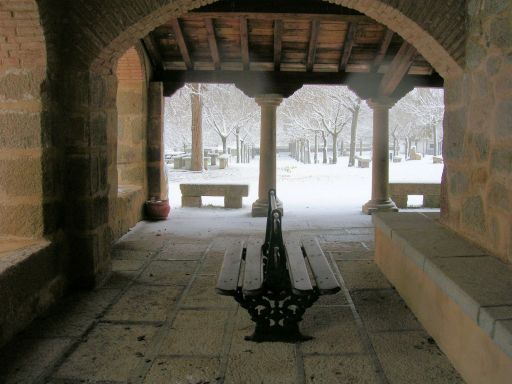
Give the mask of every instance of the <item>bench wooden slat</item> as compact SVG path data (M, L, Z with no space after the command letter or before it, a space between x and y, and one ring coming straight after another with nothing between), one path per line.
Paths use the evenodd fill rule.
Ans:
M300 242L297 238L292 237L284 241L288 257L287 256L288 267L292 288L297 294L303 294L312 292L313 288L311 284Z
M263 281L263 268L261 251L262 241L252 238L251 238L247 241L246 245L245 268L243 284L243 294L250 296L257 295L261 289Z
M318 288L321 294L332 294L338 292L340 289L340 285L333 272L316 238L312 236L303 236L302 243L306 254Z
M225 295L234 295L237 288L240 271L240 267L242 259L243 245L244 245L242 240L236 240L227 247L225 253L216 288L218 293Z

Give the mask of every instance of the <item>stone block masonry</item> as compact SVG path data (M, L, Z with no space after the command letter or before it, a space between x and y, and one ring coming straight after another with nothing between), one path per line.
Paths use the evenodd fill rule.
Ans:
M501 262L439 224L435 215L425 215L418 213L402 213L394 214L378 213L373 218L376 229L375 262L424 326L468 383L509 383L512 375L512 330L510 323L512 312L512 269Z
M444 152L446 187L445 205L442 211L442 219L445 224L478 244L507 262L512 262L512 217L510 212L512 191L512 85L511 80L512 64L507 57L512 47L512 4L506 0L480 2L473 0L468 2L468 38L466 46L466 70L464 76L447 79L445 83L445 104L446 110L444 124L445 137L443 147Z

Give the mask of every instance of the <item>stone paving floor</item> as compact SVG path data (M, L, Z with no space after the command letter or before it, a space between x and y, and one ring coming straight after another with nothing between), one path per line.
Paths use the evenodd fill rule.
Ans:
M263 236L264 220L245 217L222 218L221 211L212 210L222 225L214 219L202 224L182 210L166 222L140 224L114 246L112 278L102 287L92 292L71 294L50 313L36 322L0 352L0 383L101 383L105 384L128 383L240 384L281 383L455 383L463 382L449 362L373 262L373 230L368 217L334 223L318 221L289 217L291 231L316 234L325 253L331 255L343 285L342 292L332 296L324 296L306 312L301 327L304 334L314 336L313 340L301 343L254 343L243 340L254 328L245 311L230 298L217 295L214 288L224 249L229 242L255 233Z

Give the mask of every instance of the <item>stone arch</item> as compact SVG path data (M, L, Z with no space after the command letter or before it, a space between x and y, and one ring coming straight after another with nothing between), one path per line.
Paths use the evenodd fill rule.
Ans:
M46 113L46 81L47 59L44 31L40 20L39 7L35 0L0 1L0 23L2 24L0 44L0 236L40 238L51 231L45 219L44 206L52 202L54 191L53 184L44 181L49 180L45 173L50 171L48 149L51 145L50 139L44 130L44 124Z
M429 7L417 6L412 2L404 2L396 0L324 0L329 2L354 9L365 14L393 30L414 46L429 61L442 77L447 78L459 75L464 64L465 30L465 8L463 2L455 0L434 0ZM102 3L85 11L93 12L97 15L91 14L94 20L100 17L105 19L97 22L111 27L114 31L109 31L103 45L98 42L91 51L83 54L89 57L80 57L81 63L90 63L90 68L99 71L109 71L122 53L138 39L144 36L157 26L192 9L215 2L215 0L178 0L157 6L153 4L144 8L145 13L141 13L139 9L124 10L125 20L120 20L114 11L118 6L116 1L112 1L105 12L98 12L97 7L102 7ZM97 24L91 24L94 28Z
M69 9L69 24L65 45L72 53L66 66L63 84L73 83L70 89L62 88L62 103L69 107L62 114L62 120L76 130L75 143L66 154L66 181L64 187L64 194L73 193L74 199L72 216L81 218L67 228L69 240L82 252L74 254L72 277L78 285L89 285L97 283L110 268L109 251L113 233L110 221L117 197L117 184L115 140L117 131L116 93L117 89L115 71L117 61L127 49L159 25L190 10L215 2L215 0L163 0L158 2L139 0L127 8L123 0L90 0L80 2ZM465 6L456 0L432 0L430 7L416 7L414 3L395 0L331 0L337 4L359 10L394 30L415 46L444 78L455 76L462 71L465 34L464 23L455 23L453 19L462 20ZM80 49L75 48L76 41Z

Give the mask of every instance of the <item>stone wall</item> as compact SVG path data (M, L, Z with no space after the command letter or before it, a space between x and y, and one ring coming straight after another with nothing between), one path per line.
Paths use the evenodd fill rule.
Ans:
M445 98L446 110L444 128L444 157L446 165L445 177L446 181L443 209L443 222L453 229L482 246L505 261L512 262L512 58L512 3L508 0L470 0L467 7L469 34L466 49L466 68L463 76L448 80L446 87Z
M51 100L48 77L48 44L43 21L47 15L41 10L35 0L0 0L0 346L47 309L63 294L67 282L65 273L66 263L62 240L60 204L61 196L60 189L59 152L56 139L51 130Z
M37 4L34 0L16 1L0 0L0 236L43 237L44 230L43 206L44 202L43 169L42 164L44 155L43 148L48 144L42 128L45 111L45 99L46 59L45 40L42 27L40 23Z
M143 218L143 204L147 197L147 158L146 154L148 113L147 115L149 66L142 47L138 45L129 49L118 61L116 71L118 81L117 92L117 156L118 196L111 216L112 238L117 239Z

